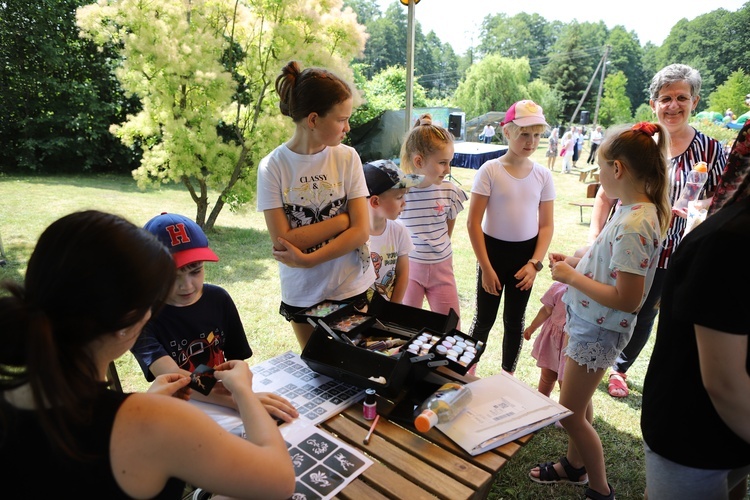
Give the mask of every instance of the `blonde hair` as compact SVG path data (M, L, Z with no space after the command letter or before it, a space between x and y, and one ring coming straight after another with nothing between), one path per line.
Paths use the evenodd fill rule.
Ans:
M511 121L503 126L502 130L503 136L507 139L517 139L523 132L538 133L543 134L547 130L547 126L541 124L526 126L521 127Z
M408 132L404 141L401 147L400 158L400 167L406 174L413 174L417 173L413 163L413 158L418 155L425 157L444 147L445 145L454 143L453 135L446 128L432 124L432 119L431 114L427 113L420 116L416 121L412 129Z
M624 127L607 133L598 150L600 161L604 161L610 164L617 160L625 164L635 180L642 181L647 198L656 205L662 238L665 237L672 217L671 204L669 200L668 157L669 136L667 130L658 123L641 122L631 127Z

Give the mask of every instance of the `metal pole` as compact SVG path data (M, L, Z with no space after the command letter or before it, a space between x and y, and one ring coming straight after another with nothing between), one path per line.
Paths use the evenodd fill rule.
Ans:
M415 28L415 0L408 0L408 14L407 35L406 88L405 117L405 132L409 131L411 127L411 117L413 105L413 84L414 62Z
M585 91L572 116L570 122L574 123L577 115L591 87L596 76L606 57L606 50L604 56L600 60L598 65L594 73L591 78Z
M597 99L593 121L593 125L595 128L598 123L598 115L603 88L603 84L605 77L606 64L608 56L608 53L611 47L610 46L606 46L604 55L602 61L602 71L599 86Z

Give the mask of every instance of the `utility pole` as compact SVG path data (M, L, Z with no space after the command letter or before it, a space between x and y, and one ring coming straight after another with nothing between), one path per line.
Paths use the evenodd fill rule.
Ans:
M573 124L577 115L582 105L586 98L596 76L600 69L604 64L608 56L609 46L606 46L604 54L600 60L598 65L591 78L586 89L573 114L570 121ZM601 89L603 80L603 76L600 82L600 87L599 92L601 97ZM596 115L593 122L596 123ZM597 102L597 112L598 110L598 100Z
M415 6L420 0L399 0L402 4L408 6L407 39L406 83L405 114L405 134L411 129L411 117L413 105L413 84L414 62L415 23Z
M606 65L608 56L611 46L605 46L605 52L603 57L602 72L600 80L598 93L593 122L594 128L598 123L598 116L602 94L603 88L603 83L605 79Z

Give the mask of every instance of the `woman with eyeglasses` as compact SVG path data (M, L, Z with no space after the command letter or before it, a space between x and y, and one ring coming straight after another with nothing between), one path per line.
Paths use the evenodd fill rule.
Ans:
M669 194L672 205L678 199L686 183L688 174L696 162L704 161L708 168L708 177L700 197L702 206L708 207L726 163L726 156L720 142L694 129L689 122L700 100L701 76L697 70L684 64L673 64L663 68L653 77L649 88L651 109L655 112L658 122L669 132L670 144L669 180L670 184ZM629 391L626 381L626 372L634 362L647 342L657 315L666 270L672 255L682 239L687 221L686 210L673 210L673 216L666 238L662 243L662 249L652 287L647 298L638 313L637 322L630 341L614 364L609 375L608 391L611 396L619 398L628 397ZM594 202L589 234L589 243L593 242L605 224L611 211L617 200L609 198L600 187Z

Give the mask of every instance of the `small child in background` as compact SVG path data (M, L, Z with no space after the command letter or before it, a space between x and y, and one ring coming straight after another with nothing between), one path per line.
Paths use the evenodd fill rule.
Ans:
M401 303L405 294L409 275L409 254L414 248L409 232L404 226L395 222L399 215L404 209L406 203L405 196L410 188L418 185L424 180L424 176L403 173L394 162L387 160L377 160L363 165L365 177L369 193L368 204L370 219L370 253L376 276L376 280L368 293L369 300L376 291L392 302Z
M565 132L560 140L561 150L561 155L563 158L563 163L561 171L563 173L570 173L573 167L572 159L574 151L574 138L573 133L574 127Z
M555 164L558 153L558 146L560 141L558 129L559 128L555 127L551 131L548 141L548 148L545 154L547 158L547 166L550 171L554 171Z
M538 391L549 397L554 387L555 382L562 384L565 361L565 348L567 344L567 336L564 330L566 315L566 307L561 297L567 289L567 285L559 282L553 282L540 300L543 304L529 326L524 331L524 339L529 340L535 331L541 326L540 334L535 339L531 354L537 361L537 365L541 370L538 386Z
M425 175L423 181L406 194L407 206L397 220L409 230L415 249L409 254L410 262L409 282L403 301L405 305L422 308L425 296L431 311L447 315L452 308L460 318L460 308L456 283L453 268L453 256L451 237L458 213L462 211L468 198L466 193L445 177L449 175L454 152L453 135L443 127L433 124L431 114L423 114L416 122L414 127L408 132L401 149L401 167L405 173Z

